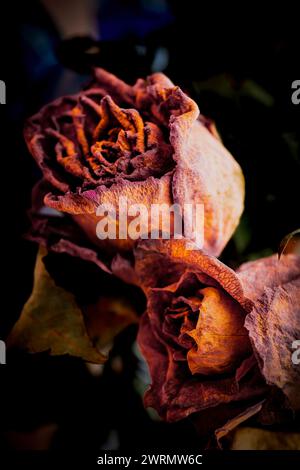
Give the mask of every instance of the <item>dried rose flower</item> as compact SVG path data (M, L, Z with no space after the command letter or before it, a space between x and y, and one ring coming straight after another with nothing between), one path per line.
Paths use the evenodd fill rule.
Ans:
M50 188L44 199L47 206L70 215L95 245L107 248L107 240L101 242L96 235L96 225L99 219L95 214L99 204L110 203L117 208L119 196L127 196L128 204L143 203L148 209L152 203L180 204L182 208L185 203L204 203L205 218L204 251L216 255L220 253L237 226L243 208L244 182L240 167L222 144L212 123L201 116L196 103L171 82L167 77L159 73L153 74L145 80L139 79L132 87L102 69L95 69L93 82L89 87L76 95L63 97L46 106L28 121L25 130L25 138L30 151L39 165ZM109 240L109 248L128 250L132 248L134 240ZM187 231L191 221L185 216L184 223Z
M291 406L300 408L299 402L300 370L291 362L292 342L300 337L300 257L290 255L279 260L274 256L243 265L237 274L217 259L200 251L187 251L182 240L160 241L141 241L135 252L135 270L142 283L148 299L147 310L141 320L138 339L141 350L150 368L152 383L145 396L145 405L155 408L162 418L171 421L181 419L193 413L211 409L212 416L225 412L226 419L236 419L235 425L261 409L261 403L275 386L282 390L287 397ZM228 427L233 427L232 421Z

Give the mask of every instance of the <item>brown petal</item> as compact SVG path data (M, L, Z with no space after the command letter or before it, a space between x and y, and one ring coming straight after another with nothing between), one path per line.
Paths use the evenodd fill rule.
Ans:
M45 195L49 192L49 185L45 180L41 180L34 188L32 192L32 206L29 213L31 224L30 230L26 237L31 240L36 242L45 247L49 251L59 253L65 253L82 259L89 262L94 263L102 270L111 274L107 258L88 241L84 233L72 220L70 216L57 212L51 213L49 209L43 203Z
M248 315L246 319L245 325L249 332L250 337L257 352L260 362L262 372L268 384L273 384L280 388L288 398L292 407L298 410L300 409L300 369L299 364L293 362L293 345L298 343L293 343L300 340L300 275L298 278L274 288L266 287L261 297L256 300L253 310Z
M127 198L127 202L128 206L136 203L145 205L150 217L151 211L151 203L171 205L170 183L171 175L166 175L159 179L151 177L144 181L130 182L124 181L114 184L109 188L103 186L99 186L94 190L85 191L81 194L76 194L68 193L63 196L59 196L48 194L45 199L46 205L60 211L69 213L73 215L74 219L82 228L92 242L102 248L111 246L118 249L125 250L132 249L136 241L130 238L122 239L101 240L97 237L96 230L97 223L101 220L101 216L96 216L96 211L100 204L110 204L116 209L117 217L119 216L118 210L120 197ZM148 222L148 233L153 229L160 228L150 224L151 218Z
M255 261L248 262L241 265L237 272L238 277L243 287L246 296L254 301L261 296L264 292L265 287L275 288L290 281L299 277L300 269L300 257L296 255L291 254L283 256L279 260L277 255L273 255L269 257L262 258Z
M182 364L173 360L171 352L166 343L159 336L154 333L147 315L142 316L138 336L138 341L143 355L149 365L152 382L144 397L145 405L156 409L162 418L168 421L176 421L184 418L193 413L215 407L225 403L229 405L234 402L252 399L261 395L267 390L254 366L247 375L238 385L234 377L211 377L204 380L198 377L188 374Z
M177 164L173 181L173 191L174 201L178 203L183 207L185 203L204 204L204 243L203 250L218 257L232 235L238 224L243 210L244 198L244 179L241 169L238 164L217 138L213 136L205 126L196 120L196 111L174 118L170 126L170 141L175 151L174 158ZM184 233L189 238L194 238L194 233Z
M243 326L244 322L245 312L238 303L222 290L211 287L207 287L199 291L203 296L196 328L188 333L196 342L196 347L190 349L187 356L188 364L192 374L198 373L207 375L212 374L220 374L234 371L241 362L242 358L251 353L251 347L246 329Z
M276 255L242 265L238 272L238 276L243 286L246 295L254 301L254 307L247 317L245 324L257 354L263 375L266 379L267 383L277 385L288 397L292 406L296 409L300 409L300 367L292 363L293 342L300 339L300 256L290 254L282 256L279 260Z
M165 278L166 270L170 277L173 272L173 277L179 276L183 269L189 268L195 272L199 272L208 276L214 280L214 286L217 283L242 306L247 310L251 309L252 303L245 297L243 288L239 278L234 271L216 258L205 253L201 250L192 250L187 248L187 240L181 239L173 239L169 240L147 240L139 242L135 251L136 269L141 279L141 283L147 286L156 287L162 284L160 277ZM151 260L144 266L148 258ZM155 270L155 276L151 273Z

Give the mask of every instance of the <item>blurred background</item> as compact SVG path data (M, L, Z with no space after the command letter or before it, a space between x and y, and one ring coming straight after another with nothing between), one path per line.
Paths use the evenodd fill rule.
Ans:
M202 113L214 120L225 145L241 165L246 179L246 202L245 211L237 231L222 255L222 260L234 268L240 263L276 252L283 237L299 227L300 125L300 105L291 104L292 82L299 78L299 20L295 11L288 4L266 11L249 1L231 13L227 4L223 8L189 0L178 2L167 0L29 0L21 2L3 2L2 22L8 26L2 30L0 78L7 83L7 105L1 109L3 135L1 139L2 153L2 212L5 223L3 253L9 261L3 270L6 286L0 323L0 338L5 338L16 320L32 289L33 271L37 247L23 238L28 226L27 210L30 206L31 189L42 175L25 147L22 135L24 120L55 97L76 92L88 80L91 65L104 67L130 83L153 72L160 71L165 73L197 102ZM149 374L135 346L136 327L128 327L116 340L109 362L104 366L92 366L71 358L50 358L46 354L30 355L9 352L6 366L0 366L1 388L1 429L0 448L99 448L188 448L202 443L189 420L170 425L162 422L152 413L144 409L141 399Z

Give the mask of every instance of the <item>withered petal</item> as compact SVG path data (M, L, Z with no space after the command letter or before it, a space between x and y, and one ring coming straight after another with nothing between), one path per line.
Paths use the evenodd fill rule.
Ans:
M262 373L266 379L267 383L275 385L281 389L287 396L293 408L300 409L300 371L299 366L293 363L292 358L294 341L300 340L300 256L293 254L283 255L280 259L275 255L242 265L238 271L238 275L246 295L254 302L254 306L248 315L245 323L254 347Z
M176 167L172 185L174 201L183 207L186 203L203 204L204 212L204 241L203 250L215 256L219 255L237 227L241 215L243 211L244 197L244 177L238 164L217 138L213 136L205 126L195 120L195 116L191 112L185 115L174 118L170 125L170 140L175 152L174 156ZM196 236L189 228L185 236L192 239ZM189 223L188 227L192 226L192 220L186 220L186 224ZM188 213L187 217L191 217Z
M160 275L165 278L166 267L170 276L173 273L174 278L188 266L192 270L210 277L213 281L213 285L218 284L230 295L247 310L252 309L252 304L247 298L244 293L243 286L235 272L216 258L207 254L201 250L196 249L192 250L188 248L188 240L182 239L173 239L169 240L146 240L139 242L135 251L136 269L140 276L145 286L158 287L161 282ZM163 261L165 269L156 269L156 266L160 266ZM147 257L150 257L150 261L145 269L144 265L147 261ZM151 273L155 269L155 276Z
M187 333L194 339L196 344L193 348L189 350L187 357L188 364L192 374L198 373L206 375L219 374L234 371L241 362L241 359L247 355L251 354L251 347L248 336L247 331L244 327L245 312L239 304L227 294L219 289L211 287L207 287L199 291L203 295L197 324L195 328Z

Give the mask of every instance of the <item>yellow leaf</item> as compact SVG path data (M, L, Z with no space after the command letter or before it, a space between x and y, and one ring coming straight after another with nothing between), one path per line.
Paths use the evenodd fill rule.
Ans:
M63 355L68 354L74 356L80 357L87 361L95 363L102 363L106 361L106 356L96 349L93 345L87 333L83 315L72 294L57 285L46 270L42 258L47 254L45 250L40 248L37 258L34 275L34 285L32 293L25 305L19 319L12 330L7 342L8 347L15 347L26 350L33 353L48 351L53 355Z

